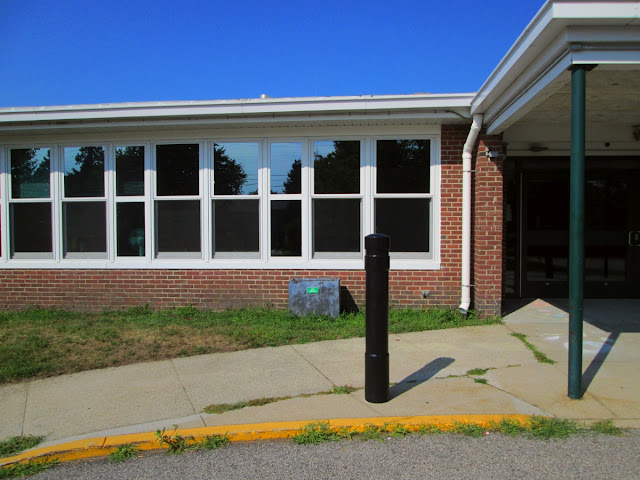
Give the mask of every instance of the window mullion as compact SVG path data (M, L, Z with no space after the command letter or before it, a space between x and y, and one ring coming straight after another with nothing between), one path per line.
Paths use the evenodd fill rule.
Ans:
M105 162L104 166L106 207L107 209L106 219L107 239L107 260L114 263L117 253L116 225L115 200L115 148L113 144L109 144L105 146Z
M9 256L7 251L9 244L8 239L9 231L9 224L7 220L9 207L9 178L10 174L8 149L5 148L0 150L0 235L0 246L1 252L0 257L0 261L5 262L8 260Z
M52 212L52 242L54 261L60 262L63 256L63 239L64 231L62 215L62 204L63 190L62 186L63 180L63 161L62 146L55 146L51 148L51 196L53 205Z

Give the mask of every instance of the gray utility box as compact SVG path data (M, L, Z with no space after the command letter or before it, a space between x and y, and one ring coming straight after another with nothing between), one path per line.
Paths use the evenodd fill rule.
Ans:
M311 314L316 314L329 315L334 318L338 317L340 313L340 278L322 278L316 279L306 278L304 279L292 279L289 283L289 308L290 312L301 316Z

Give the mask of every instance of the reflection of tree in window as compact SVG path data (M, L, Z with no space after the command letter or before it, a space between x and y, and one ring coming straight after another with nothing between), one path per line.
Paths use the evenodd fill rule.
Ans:
M104 196L104 152L103 147L80 147L75 157L75 165L71 167L65 163L65 176L64 180L66 197L97 197Z
M301 193L301 159L297 159L293 162L292 166L287 175L287 177L283 184L283 194L297 194Z
M118 196L127 196L144 195L144 146L127 146L116 148L116 184Z
M377 142L377 193L429 193L430 140L382 140Z
M199 145L195 144L178 144L176 145L159 145L156 147L157 157L157 170L156 174L157 182L157 194L161 196L199 195Z
M359 180L360 156L360 141L333 141L334 150L323 157L317 150L314 154L314 191L319 194L330 193L359 193L360 189Z
M41 159L36 157L40 149L33 148L31 149L17 149L11 151L11 164L12 198L44 198L49 197L50 153L46 148L46 153Z
M215 182L214 191L216 195L238 195L242 194L242 188L247 181L247 175L242 165L227 155L225 147L219 146L216 144L215 148L214 165L214 174Z

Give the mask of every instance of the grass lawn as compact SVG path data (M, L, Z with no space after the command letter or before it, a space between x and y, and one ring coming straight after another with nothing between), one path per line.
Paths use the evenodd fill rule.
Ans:
M38 309L15 312L0 312L0 383L15 382L23 379L43 377L152 360L156 360L209 353L364 336L365 332L365 313L345 314L334 320L329 317L298 317L282 310L264 309L243 309L218 312L183 307L172 310L154 311L147 308L136 308L123 311L109 311L98 314L92 314L55 310ZM391 310L389 317L389 333L397 333L500 323L500 318L479 319L472 314L465 318L454 310Z

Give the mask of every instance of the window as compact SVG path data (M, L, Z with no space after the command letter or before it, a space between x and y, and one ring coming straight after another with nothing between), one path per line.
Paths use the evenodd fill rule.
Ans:
M374 197L375 231L391 236L390 249L394 257L419 257L432 258L431 237L432 198L431 189L431 140L377 140L376 145L376 192Z
M50 148L29 148L27 149L11 149L10 154L10 168L11 190L9 210L10 230L10 249L12 258L53 258L52 227L51 172Z
M302 142L290 142L288 143L272 143L270 151L270 206L271 226L270 239L271 243L270 254L275 257L297 257L302 256Z
M355 257L361 256L362 246L362 230L361 161L359 141L314 141L313 146L313 184L312 207L313 258L350 256Z
M63 147L63 199L62 206L64 258L107 258L106 195L105 192L105 149L101 146L84 146L80 147Z
M155 212L156 256L160 258L172 258L184 257L201 258L201 227L199 175L199 144L174 144L172 145L157 145L156 150L156 187Z
M213 180L213 195L211 206L212 244L213 257L234 257L258 258L260 254L260 195L259 180L260 144L256 142L214 143Z
M438 137L345 137L234 139L208 139L169 143L121 142L87 145L12 146L3 150L1 211L2 263L25 261L28 267L38 260L43 266L57 263L92 267L177 264L190 268L362 268L365 235L375 232L390 234L393 268L437 268L439 242L439 200Z
M115 210L116 218L116 255L123 257L144 257L146 252L145 217L145 179L144 175L145 167L145 146L115 146L115 174L116 194L115 198L116 206Z

